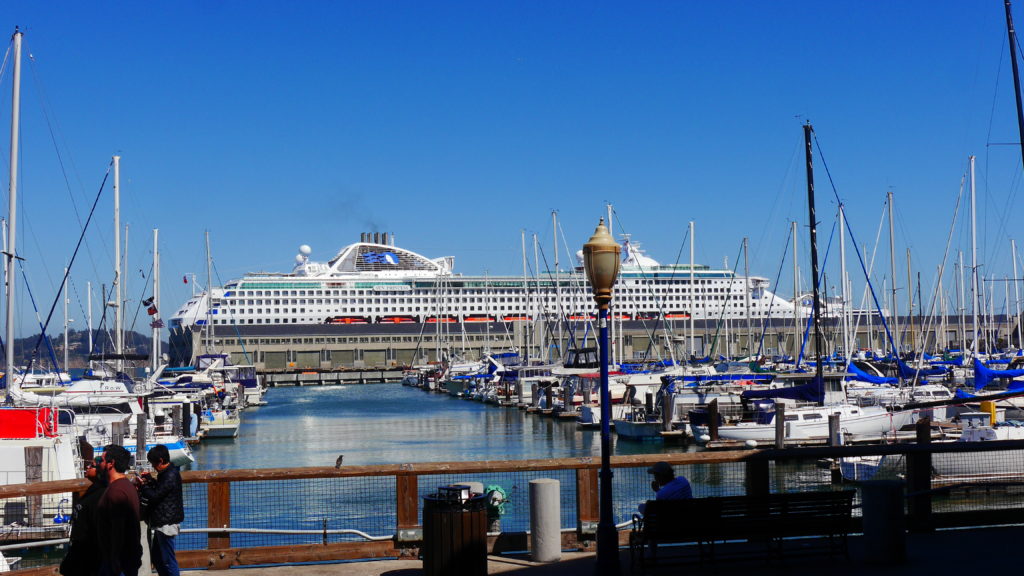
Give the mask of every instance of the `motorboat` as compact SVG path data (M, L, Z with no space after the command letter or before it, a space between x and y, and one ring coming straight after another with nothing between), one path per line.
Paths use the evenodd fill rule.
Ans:
M808 406L785 409L785 439L809 440L829 437L829 417L838 413L840 430L845 434L870 436L895 431L912 422L913 410L890 411L880 406L861 406L849 403L839 403L820 406ZM775 440L776 435L775 410L759 412L756 421L718 427L718 439L729 440L763 442ZM708 434L707 425L690 425L694 436L699 439Z

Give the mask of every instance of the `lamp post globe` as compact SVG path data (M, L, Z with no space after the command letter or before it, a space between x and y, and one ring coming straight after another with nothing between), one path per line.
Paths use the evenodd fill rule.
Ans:
M612 477L610 462L610 437L611 403L609 390L608 311L620 265L621 248L614 240L602 218L589 241L583 247L584 265L599 311L600 373L601 431L601 466L599 476L600 489L599 510L599 521L597 531L597 558L596 573L603 576L617 576L619 572L618 537L613 516Z

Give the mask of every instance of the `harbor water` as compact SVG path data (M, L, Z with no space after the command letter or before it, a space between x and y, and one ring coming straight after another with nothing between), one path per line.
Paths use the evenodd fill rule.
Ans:
M245 410L238 438L231 440L205 440L195 450L195 462L190 469L201 470L311 466L335 466L338 457L344 455L343 465L399 464L421 462L501 460L588 457L600 457L600 435L598 430L582 430L573 421L558 421L513 408L504 408L432 393L394 383L272 388L266 392L267 405ZM649 442L616 441L613 437L614 455L641 454L686 450L682 448Z
M600 459L600 431L580 429L574 421L561 421L509 407L499 407L391 383L359 385L271 388L266 395L267 405L245 411L239 435L235 440L206 440L196 448L194 470L334 466L343 455L342 466L567 458ZM377 537L394 533L395 477L374 477L320 482L315 490L307 490L299 480L271 483L241 482L232 487L232 525L245 527L280 526L298 530L357 529ZM553 478L562 482L561 527L575 527L575 471L561 470L480 473L472 475L434 474L420 476L418 488L420 498L447 484L475 481L487 486L500 486L509 499L499 526L502 531L524 531L529 529L528 483L535 478ZM687 466L683 473L691 480L695 495L707 496L743 492L743 463ZM652 497L650 478L643 469L617 469L614 479L616 522L629 521L638 503ZM780 471L773 483L781 489L827 485L828 472L812 466L799 470ZM237 533L231 537L234 545L270 545L320 542L321 534L267 537ZM679 452L696 448L613 439L614 455ZM186 491L186 528L206 527L204 491ZM206 543L202 533L182 534L181 549L201 549ZM348 535L330 536L331 542L358 539Z

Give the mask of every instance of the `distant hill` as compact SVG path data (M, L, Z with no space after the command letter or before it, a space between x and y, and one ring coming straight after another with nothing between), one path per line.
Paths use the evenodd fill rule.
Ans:
M15 365L27 367L30 356L36 355L34 366L52 367L50 348L58 364L62 364L64 360L64 344L63 333L51 335L49 345L44 338L41 342L38 335L15 339L14 346ZM87 367L89 330L70 330L68 334L68 365L63 369ZM127 330L124 334L124 352L149 355L151 351L151 336ZM104 331L93 330L93 354L113 354L114 349L113 334ZM169 348L167 342L162 342L162 349L165 353Z

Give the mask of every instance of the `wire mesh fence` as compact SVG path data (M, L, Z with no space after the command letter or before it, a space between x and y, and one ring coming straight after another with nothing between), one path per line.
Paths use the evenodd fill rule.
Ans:
M401 546L416 546L415 536L400 538L400 527L422 526L424 497L436 493L441 486L474 483L479 491L501 493L503 501L495 502L489 532L522 533L530 531L530 481L555 478L560 484L560 527L583 540L598 516L599 463L586 459L557 460L412 464L393 466L201 472L186 472L184 490L186 517L177 547L182 553L200 553L211 548L252 549L281 546L352 545L347 557L358 557L359 545L384 540L395 554ZM871 446L614 457L612 484L614 521L622 527L638 512L638 504L655 497L648 468L659 459L671 463L675 472L689 480L695 498L749 494L839 490L870 480L895 480L903 483L909 502L926 498L928 512L946 526L956 522L1007 523L1015 510L1024 518L1024 441L982 443L974 447L952 444ZM19 543L66 537L66 523L54 521L70 513L69 495L85 482L65 481L0 487L0 551L27 558L23 566L56 564L61 556L58 549L18 550ZM213 490L214 485L226 485L227 490Z

